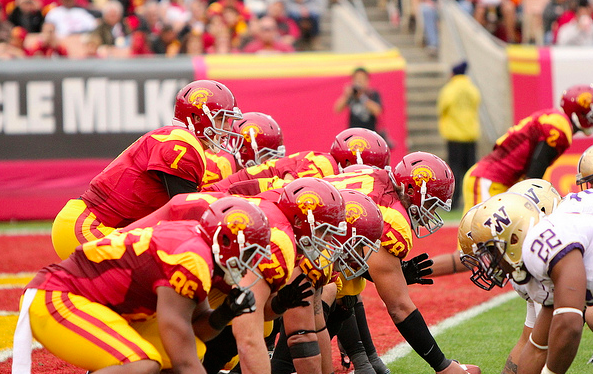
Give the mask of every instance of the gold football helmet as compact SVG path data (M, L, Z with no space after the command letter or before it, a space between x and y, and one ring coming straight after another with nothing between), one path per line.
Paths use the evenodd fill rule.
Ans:
M531 199L546 216L551 213L561 201L562 197L550 182L542 179L533 178L524 180L513 185L507 192L512 192L521 194Z
M494 284L490 278L485 276L485 274L474 251L476 247L471 235L471 222L477 210L481 204L477 204L465 213L460 222L458 230L458 241L460 249L460 255L461 263L472 272L470 279L474 284L483 289L489 291L494 287Z
M586 189L593 188L593 146L590 146L581 156L577 168L576 183L582 190Z
M539 222L540 218L543 214L534 202L529 198L523 195L511 192L506 192L494 196L482 203L472 219L471 228L472 237L477 246L476 255L484 272L486 277L490 277L496 286L503 287L506 283L509 275L519 284L527 279L527 273L523 266L522 255L522 245L529 229Z

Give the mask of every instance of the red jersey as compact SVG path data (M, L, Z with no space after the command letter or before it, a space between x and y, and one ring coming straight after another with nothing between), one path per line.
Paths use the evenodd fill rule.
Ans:
M202 188L218 182L227 177L235 173L237 169L236 161L233 156L226 152L222 151L215 153L208 149L205 150L206 162L206 169L203 181Z
M68 292L85 297L90 300L107 306L129 320L140 320L156 312L157 299L156 288L162 286L173 288L180 295L194 300L198 303L205 300L210 289L213 270L213 260L210 246L205 242L197 229L198 221L174 221L165 222L155 226L123 233L118 231L98 240L85 243L77 248L74 254L60 263L50 265L41 270L26 287L54 291Z
M339 277L339 273L333 270L333 264L323 268L322 270L319 270L311 264L310 260L305 256L300 253L297 257L297 261L298 265L301 270L307 277L314 289L319 289L326 285L337 281ZM320 258L322 266L326 259Z
M412 246L412 234L411 227L408 215L400 200L392 182L389 176L389 171L382 169L364 169L353 172L340 174L323 178L338 189L353 189L361 192L369 196L379 207L383 215L384 225L381 240L381 246L388 250L392 254L402 259L406 257Z
M279 290L290 278L295 265L296 245L291 225L285 216L273 202L254 197L247 200L259 206L267 217L270 224L271 232L270 246L271 250L271 259L263 258L258 267L264 279L269 285L273 293ZM157 225L160 221L198 219L207 210L209 205L227 194L220 192L211 192L209 193L200 193L180 194L175 196L162 207L149 215L125 227L120 231L127 231ZM216 287L221 288L226 292L230 291L230 286L216 282Z
M288 174L294 179L302 177L315 177L320 178L338 173L338 166L335 160L330 154L310 151L303 151L281 158L267 161L261 164L243 169L223 180L204 189L206 191L220 191L227 192L232 184L238 182L266 178L285 179Z
M152 212L166 203L169 199L168 193L156 172L159 171L176 176L201 185L206 163L202 145L192 132L182 127L174 126L165 126L145 134L125 150L91 181L89 188L81 197L90 209L105 226L112 227L122 227Z
M504 185L510 187L522 178L528 170L536 145L545 140L549 146L555 148L557 152L555 160L572 144L572 127L570 119L562 112L556 109L548 109L536 112L522 120L516 125L512 127L502 136L497 140L492 152L480 160L470 176L485 178Z

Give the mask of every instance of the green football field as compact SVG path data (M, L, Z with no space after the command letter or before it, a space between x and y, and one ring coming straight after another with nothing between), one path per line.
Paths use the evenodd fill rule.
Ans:
M502 371L508 354L520 336L525 316L525 301L517 296L502 304L472 318L462 321L459 325L447 329L436 335L436 339L443 351L450 357L456 359L462 363L470 363L480 366L483 374L494 374ZM578 353L568 373L593 373L593 365L586 363L593 354L593 332L585 326ZM394 374L410 374L433 373L430 368L416 353L412 352L403 357L392 362L388 365Z

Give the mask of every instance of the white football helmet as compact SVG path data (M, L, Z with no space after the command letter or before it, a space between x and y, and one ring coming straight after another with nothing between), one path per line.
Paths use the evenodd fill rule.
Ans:
M524 180L513 185L507 192L512 192L521 194L530 198L540 209L543 213L547 215L553 212L562 199L562 197L550 182L542 179L533 178Z
M593 146L590 146L581 156L577 168L576 183L582 190L586 189L593 188Z
M467 211L460 221L458 232L458 241L460 249L460 253L461 263L472 272L470 279L477 286L487 291L491 290L494 286L493 280L486 276L484 271L480 264L475 252L477 248L473 240L471 233L471 224L474 216L481 204L478 204Z
M521 256L523 243L529 229L539 222L540 218L543 214L530 198L523 195L511 192L506 192L494 196L483 202L476 212L472 220L471 229L472 237L477 246L476 255L487 277L491 278L495 285L503 287L508 280L507 275L511 275L516 282L521 283L527 279L527 272L524 268Z

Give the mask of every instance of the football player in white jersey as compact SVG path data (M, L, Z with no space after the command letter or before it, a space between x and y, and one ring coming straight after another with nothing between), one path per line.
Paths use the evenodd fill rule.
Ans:
M583 324L583 313L586 303L593 303L593 299L589 299L593 285L593 214L570 212L558 210L547 216L543 216L539 208L523 195L508 192L492 197L483 203L473 217L471 227L472 238L477 247L475 254L485 274L495 280L507 275L518 283L528 282L531 277L540 283L540 290L545 297L541 302L543 306L532 332L533 339L540 348L538 357L529 352L532 345L526 345L519 360L519 369L522 373L563 374L568 370L578 350ZM528 290L529 296L536 301L542 296L533 296L533 290Z
M517 363L521 352L528 341L532 344L531 349L537 354L542 346L536 343L531 336L532 331L537 315L541 308L541 303L547 295L532 277L527 283L519 284L511 279L510 282L515 291L527 302L526 316L521 336L509 354L501 374L517 374ZM474 253L475 246L471 234L471 222L481 203L472 208L463 216L459 226L458 237L461 254L461 261L472 273L470 280L479 287L486 290L490 290L496 285L504 286L506 282L506 274L495 282L486 275ZM561 199L560 195L550 182L540 179L528 179L514 185L510 190L528 197L534 202L543 213L551 213L558 205ZM531 290L531 298L529 290Z

